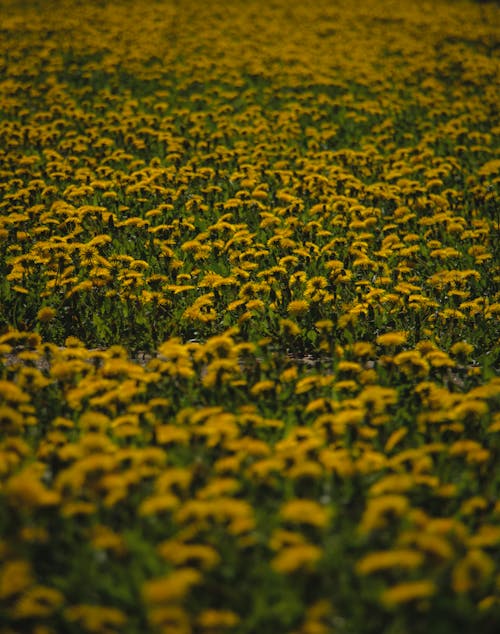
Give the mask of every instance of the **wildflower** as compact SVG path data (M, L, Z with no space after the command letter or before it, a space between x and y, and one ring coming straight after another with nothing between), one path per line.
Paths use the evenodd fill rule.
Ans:
M22 429L24 424L24 418L23 414L16 409L5 405L0 405L0 424L4 432L18 430Z
M112 530L108 527L102 525L98 525L92 529L91 544L97 550L104 550L109 551L118 556L126 555L127 551L127 548L124 540L122 536Z
M464 341L458 342L452 345L450 349L451 353L455 356L460 359L464 359L470 356L474 350L474 346Z
M191 634L192 630L189 616L183 608L178 605L164 605L158 604L148 610L148 620L153 625L155 630L167 634Z
M305 300L294 300L288 304L287 310L290 315L295 316L303 315L308 311L309 307L309 303Z
M391 494L387 494L369 500L360 524L359 529L363 534L368 534L375 530L385 527L389 522L391 517L400 517L409 509L409 503L407 498L403 495Z
M403 568L411 570L419 567L423 561L423 555L417 551L408 549L394 549L396 550L371 552L357 562L356 567L358 574L365 575L389 569L399 568Z
M374 355L375 353L375 349L373 345L369 342L357 342L352 345L352 350L355 357L359 357L361 358Z
M451 415L454 420L465 421L471 422L469 421L479 420L489 412L488 403L478 399L467 399L454 407L451 412Z
M64 596L56 589L40 585L31 588L21 596L14 606L12 613L13 618L19 619L36 618L43 618L52 614L64 602Z
M317 301L324 295L324 290L328 285L327 279L321 276L317 276L311 278L307 281L306 286L304 293L305 297L309 298L313 301Z
M212 292L203 295L196 299L192 305L184 311L183 318L194 321L199 321L203 323L208 323L215 320L217 317L216 311L213 307L213 301L214 295Z
M5 491L9 500L13 505L30 509L38 507L56 505L60 500L59 494L46 488L40 481L35 473L29 469L25 470L11 477L7 482L5 486Z
M250 393L254 396L256 396L267 393L274 393L276 388L274 381L270 380L263 380L254 384L250 390Z
M158 552L162 558L176 566L195 565L205 570L209 570L219 563L220 557L216 550L211 546L204 544L196 544L192 543L186 544L178 540L173 539L161 543L158 547Z
M144 499L141 503L138 510L140 516L147 516L160 514L174 509L179 506L179 501L176 496L169 494L160 494Z
M17 560L7 561L2 564L0 575L0 599L4 600L25 591L29 587L33 584L34 579L30 563L25 560Z
M287 383L295 380L298 376L298 371L296 366L292 366L292 367L286 369L282 371L279 378L281 383Z
M327 510L318 503L311 500L303 499L296 499L288 502L283 505L280 510L280 516L286 521L294 523L302 523L307 524L321 528L325 527L329 522L329 514Z
M181 567L172 572L169 576L150 580L145 583L143 587L143 594L147 603L156 604L166 603L179 601L185 597L193 587L201 581L201 574L195 569L188 567Z
M30 399L28 394L24 393L16 384L9 381L0 380L0 398L12 404L20 404L29 402Z
M233 339L227 333L222 335L209 338L202 349L204 354L212 355L219 358L229 358L233 359L237 358L237 348Z
M422 580L420 581L413 581L403 582L392 587L384 591L381 595L381 602L388 607L393 607L410 602L429 598L435 594L437 589L433 581Z
M203 629L214 631L220 631L227 628L233 628L238 624L240 620L237 614L229 610L223 610L207 609L202 611L197 618L197 625Z
M305 543L304 544L292 545L284 548L272 559L271 564L272 568L278 572L284 574L288 574L303 570L311 570L322 555L321 549L311 544Z
M284 318L280 320L280 329L286 337L295 337L300 335L301 331L299 325L295 322L289 319Z
M384 449L385 453L391 452L394 447L406 436L408 432L407 428L403 427L397 430L396 430L391 434L386 442Z
M458 594L464 594L488 581L495 569L495 565L492 559L485 553L481 550L476 548L469 551L464 558L457 562L452 571L452 586L454 591Z
M394 363L407 377L424 378L429 372L429 364L426 359L423 358L418 351L414 350L400 353L394 357Z
M47 306L40 309L37 314L37 319L42 322L45 323L49 322L49 321L53 320L56 315L56 311L52 308L48 306Z
M386 347L393 347L398 346L404 344L407 340L408 336L408 332L399 331L395 331L379 335L376 340L377 344Z
M127 616L119 609L100 605L78 604L67 607L64 611L65 618L71 623L78 624L79 627L92 634L97 634L101 632L112 632L126 624Z

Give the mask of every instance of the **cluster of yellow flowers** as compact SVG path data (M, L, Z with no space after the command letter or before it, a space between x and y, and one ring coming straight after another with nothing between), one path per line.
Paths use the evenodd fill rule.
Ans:
M0 50L0 627L1 634L73 632L195 634L274 632L298 634L427 632L430 621L444 634L460 621L468 631L500 622L500 507L496 466L500 444L498 211L500 178L498 102L498 8L492 3L322 0L313 3L249 0L229 3L126 0L122 3L58 1L55 11L7 0L2 3Z
M121 346L91 351L73 337L60 348L30 333L11 332L1 338L5 377L0 383L0 417L4 439L0 444L1 492L6 517L1 592L10 619L49 618L62 611L65 619L78 621L85 631L120 631L128 616L114 605L72 603L66 607L62 587L40 585L27 554L52 548L72 525L98 570L105 565L123 566L146 553L134 553L136 534L126 529L128 520L138 527L156 558L157 573L143 582L142 590L150 625L165 631L191 632L185 600L198 587L209 594L229 555L249 564L253 556L267 557L270 574L313 579L323 567L352 566L363 584L385 581L378 591L383 606L405 605L440 594L475 597L483 609L495 608L500 600L500 578L495 560L500 540L500 504L488 489L494 479L500 419L497 413L500 383L495 377L467 391L458 390L452 375L459 363L426 340L411 350L399 353L408 336L398 331L337 351L338 364L327 374L294 359L266 355L265 345L237 343L232 330L201 343L167 340L150 360L130 360ZM196 617L219 628L236 626L242 615L210 606ZM427 376L437 370L449 378L448 388ZM349 556L336 552L335 534L342 535ZM457 345L453 355L470 352L465 344ZM65 561L65 574L71 574L72 558ZM391 376L384 386L378 379Z

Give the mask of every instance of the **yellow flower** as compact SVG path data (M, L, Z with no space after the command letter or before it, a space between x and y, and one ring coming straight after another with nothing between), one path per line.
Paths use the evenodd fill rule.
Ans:
M56 315L56 311L52 308L47 306L40 309L37 314L37 319L42 322L45 323L51 321Z
M284 336L289 337L295 337L301 334L301 330L299 326L296 322L285 318L280 320L280 330Z
M384 347L393 347L398 346L403 344L407 341L408 337L408 333L403 331L395 331L379 335L376 340L376 343Z
M0 424L4 432L23 429L24 418L22 413L12 407L0 405Z
M197 618L197 622L198 626L205 630L214 631L220 631L221 629L232 628L238 624L240 620L237 614L229 610L223 610L207 609L201 612Z
M148 621L154 626L154 630L162 634L192 634L192 629L189 616L183 608L177 605L162 605L160 604L148 610Z
M423 554L414 550L400 548L388 551L383 551L371 552L358 561L356 565L357 572L362 575L366 575L381 571L388 569L403 568L411 570L420 566L423 561Z
M360 523L359 529L362 534L368 534L375 530L383 528L388 525L392 518L397 518L403 516L409 508L408 498L402 495L392 494L388 494L368 500L367 506Z
M412 377L422 378L428 375L429 371L429 364L426 359L423 358L419 352L415 350L402 352L395 356L393 361L398 368L407 376L411 378Z
M191 306L184 311L183 318L188 320L199 321L203 323L207 323L215 320L217 317L216 311L213 307L213 300L214 294L211 292L198 297Z
M271 564L272 568L278 572L284 574L288 574L302 570L309 570L313 568L315 563L321 558L322 552L320 548L311 544L305 543L301 544L289 546L282 549L277 556L272 559Z
M194 544L192 543L186 544L178 540L173 539L164 542L159 545L157 549L161 557L176 566L191 565L207 570L212 568L219 563L220 557L216 550L211 546L204 544Z
M470 356L474 350L474 346L464 341L458 342L452 345L450 349L451 353L455 356L461 358L465 358Z
M98 634L105 633L110 634L115 631L126 623L127 619L126 615L120 609L99 605L79 604L68 607L64 611L64 615L69 622L76 624L85 631L94 634Z
M495 569L495 565L491 557L479 549L471 549L466 556L455 565L452 572L452 586L454 591L458 594L464 594L486 582L492 575Z
M60 500L60 496L57 492L47 489L40 481L36 473L31 470L27 469L9 478L5 486L5 491L11 504L17 507L32 509L37 507L54 505L58 504Z
M156 604L175 602L181 600L188 594L192 587L199 583L202 577L199 571L192 568L186 567L175 569L169 576L151 580L146 582L143 587L143 594L147 603Z
M11 289L18 293L25 295L28 295L29 293L28 289L25 288L19 285L14 285Z
M450 414L453 420L464 421L469 421L479 420L488 413L489 409L487 403L481 400L475 399L468 399L458 404L452 409Z
M369 342L357 342L352 345L352 350L355 357L362 357L371 356L375 354L375 348L373 344Z
M330 514L326 508L313 500L303 499L296 499L288 502L283 505L280 510L280 515L283 520L293 523L306 524L322 528L328 525L330 518Z
M298 316L307 313L309 306L309 302L306 300L294 300L289 303L287 309L288 313L293 316Z
M127 549L124 539L118 534L108 527L101 525L97 525L92 529L91 536L91 543L94 549L109 551L118 556L126 555Z
M30 563L22 560L14 560L3 563L0 574L0 599L7 599L25 591L29 587L33 584L34 580Z
M20 404L29 402L30 399L28 394L24 393L15 383L8 381L4 380L0 380L0 398L12 404Z
M263 380L254 384L250 390L250 393L254 396L258 396L262 394L269 393L274 393L276 388L275 382L272 380Z
M420 581L413 581L403 582L384 591L381 595L381 599L382 603L389 607L393 607L410 602L429 598L435 594L437 589L433 581L422 580Z
M14 606L12 612L12 616L17 619L38 618L43 618L51 615L64 601L64 596L58 590L44 586L35 586L24 593Z
M144 499L139 506L138 512L140 516L147 516L160 514L171 510L179 506L179 501L176 496L169 494L160 494Z
M158 444L162 445L173 444L181 444L186 445L189 441L189 431L175 425L165 424L167 425L159 425L155 427L156 440Z

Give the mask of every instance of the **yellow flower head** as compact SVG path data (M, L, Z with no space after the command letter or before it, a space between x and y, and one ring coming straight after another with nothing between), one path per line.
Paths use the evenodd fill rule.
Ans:
M299 316L304 314L308 312L309 306L309 302L303 299L301 300L294 300L290 302L287 308L288 313L293 316Z
M398 346L403 344L407 341L408 337L408 333L403 331L395 331L379 335L376 340L377 344L386 347L393 347Z

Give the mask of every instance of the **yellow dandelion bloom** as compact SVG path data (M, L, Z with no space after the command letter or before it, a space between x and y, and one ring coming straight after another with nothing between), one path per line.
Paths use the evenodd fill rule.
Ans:
M382 592L381 597L381 602L388 607L395 607L399 605L432 597L438 591L433 581L425 580L420 581L413 581L403 582L388 589Z
M5 492L9 500L14 506L28 509L32 509L38 507L55 505L59 503L60 497L59 493L47 489L40 481L35 473L26 470L11 477L7 482L5 486Z
M371 356L375 354L375 347L372 343L368 342L357 342L352 345L352 350L355 357L364 357Z
M197 570L187 567L177 569L168 576L151 580L146 582L143 587L143 594L147 603L156 604L175 602L181 600L188 594L192 587L201 582L201 574Z
M119 556L125 555L127 552L127 548L123 537L108 527L102 525L98 525L92 529L90 541L94 549L109 551Z
M428 375L430 368L428 361L424 358L423 358L419 352L415 350L402 352L395 356L393 360L395 364L406 376L410 377L422 378Z
M42 322L45 323L49 322L49 321L53 320L56 315L56 310L48 306L47 306L40 309L37 314L37 319Z
M274 393L276 388L275 382L272 380L263 380L254 384L250 390L250 392L253 396L257 396L263 394L270 393Z
M404 331L395 331L379 335L376 339L376 343L381 346L386 347L393 347L398 346L403 344L407 341L408 337L408 333Z
M8 381L4 380L0 380L0 398L10 403L15 404L20 404L29 402L30 399L28 394L24 393L15 383Z
M283 520L293 523L306 524L322 528L326 527L329 523L330 519L330 514L326 508L313 500L303 499L296 499L288 502L283 505L280 510L280 515Z
M400 548L388 551L383 551L371 552L357 562L356 567L358 574L367 575L384 570L398 568L402 568L411 570L419 567L423 561L423 554L414 550Z
M391 434L387 440L384 449L385 453L390 453L399 442L406 436L408 432L407 428L401 427L403 428L398 429L391 433Z
M378 529L384 528L390 522L392 518L398 518L404 515L409 508L409 503L408 498L402 495L394 494L387 494L369 500L359 526L360 533L366 534Z
M24 591L33 584L34 579L30 563L23 560L11 560L3 563L0 572L0 599L4 600L14 596Z
M64 611L64 617L71 623L76 623L87 632L94 634L105 632L115 631L126 623L127 619L126 615L120 609L99 605L79 604L68 607Z
M480 586L490 579L495 569L495 564L491 557L480 549L476 548L469 551L464 558L457 562L452 571L452 588L458 594L464 594L477 587Z
M25 421L23 414L16 409L15 408L3 405L0 405L0 424L4 432L22 429Z
M161 604L149 609L148 614L148 621L153 625L155 630L162 634L191 634L192 630L190 617L183 608L177 605L161 605Z
M139 506L138 512L140 516L145 516L156 515L170 511L179 506L179 501L176 496L169 494L162 494L146 498Z
M207 570L213 567L219 563L220 557L216 550L211 546L204 544L194 544L192 543L186 544L178 540L169 540L160 544L157 549L161 557L166 560L177 566L181 566L192 565Z
M306 300L293 300L288 304L287 311L290 315L295 316L299 316L304 314L308 312L309 308L309 302Z
M474 350L474 346L464 341L458 342L452 345L450 349L451 353L455 356L461 358L465 358L470 356Z
M204 630L215 631L220 631L227 628L233 628L238 624L240 620L237 614L229 610L222 610L208 609L201 612L197 618L197 625Z
M196 299L194 303L184 311L183 318L188 320L199 321L205 323L216 320L217 316L216 312L213 306L213 301L214 295L212 292L203 295Z
M38 618L42 618L50 616L53 612L57 610L64 600L62 593L55 589L44 586L35 586L23 594L20 599L16 602L12 611L12 616L17 619Z
M288 574L303 570L311 570L322 556L322 551L319 547L306 543L288 546L284 548L272 559L271 564L272 568L276 571L283 574Z

